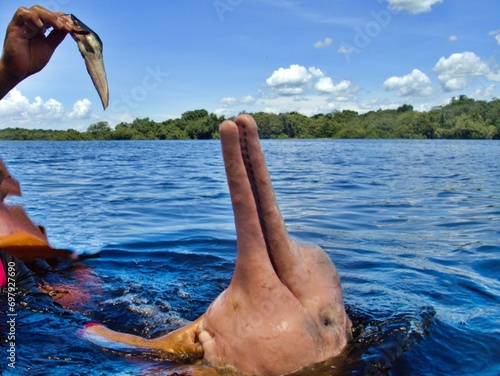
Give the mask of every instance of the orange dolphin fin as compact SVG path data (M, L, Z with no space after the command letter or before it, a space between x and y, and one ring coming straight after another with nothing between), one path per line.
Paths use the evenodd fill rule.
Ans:
M175 358L182 359L188 358L192 359L200 358L204 355L201 345L198 341L196 333L197 326L205 319L203 314L200 318L189 324L165 335L154 339L148 339L130 334L117 332L97 323L90 323L86 325L76 333L80 338L95 345L112 350L127 353L131 353L149 351L165 354Z

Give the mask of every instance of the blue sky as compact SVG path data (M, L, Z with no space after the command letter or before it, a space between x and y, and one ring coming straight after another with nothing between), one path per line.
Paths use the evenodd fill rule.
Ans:
M243 111L289 112L296 111L309 115L347 109L363 112L412 104L417 111L448 103L451 97L463 94L473 98L489 100L500 95L500 2L496 0L204 0L163 1L41 0L37 2L4 0L0 5L0 29L3 33L17 7L38 4L51 10L74 14L99 34L104 44L104 57L110 89L110 106L104 112L75 43L68 35L46 68L23 82L0 102L0 128L12 127L85 130L92 122L107 121L111 126L137 118L149 117L157 121L180 117L183 112L201 108L228 117Z

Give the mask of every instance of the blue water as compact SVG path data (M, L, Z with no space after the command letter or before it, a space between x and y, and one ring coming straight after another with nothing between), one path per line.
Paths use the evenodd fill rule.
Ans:
M278 199L291 235L299 241L317 243L330 254L341 275L345 300L356 328L358 357L343 367L343 374L440 375L499 375L500 371L500 143L492 141L283 140L262 142ZM94 347L77 338L75 332L88 321L100 321L115 329L150 337L163 334L202 314L211 301L227 286L235 264L235 229L218 141L128 142L0 142L0 154L22 186L24 197L13 201L22 202L34 221L46 227L52 245L93 256L76 265L61 263L42 266L44 277L72 280L76 268L89 268L99 282L98 291L81 312L56 310L21 296L16 329L17 360L15 373L9 373L5 365L6 343L2 338L0 364L6 374L33 375L135 375L176 368L176 363L120 355ZM321 372L312 371L308 374L330 374L326 365Z

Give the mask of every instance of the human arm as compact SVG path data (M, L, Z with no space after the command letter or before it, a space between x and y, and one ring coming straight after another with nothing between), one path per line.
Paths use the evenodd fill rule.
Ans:
M40 6L36 5L30 8L21 7L17 10L7 28L2 55L0 59L0 99L4 97L8 92L24 79L38 72L45 67L57 47L72 29L73 25L70 19L65 14L52 12ZM49 27L54 29L46 36L46 32Z

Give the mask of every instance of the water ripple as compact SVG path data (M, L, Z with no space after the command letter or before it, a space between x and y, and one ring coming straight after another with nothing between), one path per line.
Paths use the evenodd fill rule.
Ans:
M500 226L500 149L496 141L310 140L262 141L279 204L291 235L298 240L322 245L335 263L342 278L345 300L351 308L350 314L368 344L353 362L345 362L352 374L362 374L370 365L376 368L373 374L422 375L499 375ZM63 312L53 307L38 306L28 298L19 318L20 365L39 374L53 369L56 376L71 374L114 374L118 368L126 374L144 373L152 363L132 362L115 354L107 354L75 339L74 334L88 320L102 321L120 330L154 337L197 317L229 283L234 267L236 243L232 211L218 142L147 142L0 142L0 154L22 185L24 197L19 199L33 219L47 228L51 244L91 256L81 262L99 277L101 293L94 295L84 313ZM72 268L50 264L44 271L70 280ZM400 327L407 337L399 346L393 340ZM435 312L435 320L424 320L426 312ZM383 358L386 350L395 355ZM153 363L167 368L169 363Z

